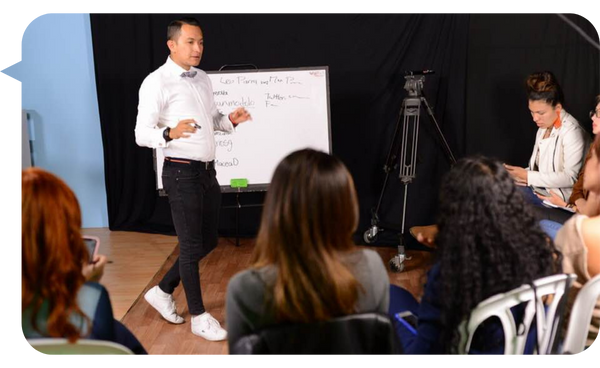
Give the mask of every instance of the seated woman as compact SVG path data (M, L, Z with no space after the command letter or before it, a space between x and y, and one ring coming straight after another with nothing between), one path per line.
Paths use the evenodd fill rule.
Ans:
M596 193L591 193L583 187L584 172L586 164L590 158L593 150L589 149L583 165L576 182L572 189L571 195L568 201L562 200L559 194L551 190L550 191L551 196L548 197L538 196L541 200L546 200L559 207L565 207L570 208L577 213L584 214L588 216L593 216L598 214L598 209L597 205L598 199ZM594 109L590 111L590 117L592 121L592 132L596 137L600 131L600 95L595 97Z
M574 273L578 276L573 289L577 291L589 280L600 273L600 216L596 210L596 215L590 217L580 214L574 216L558 231L555 242L557 249L563 253L563 271L569 273ZM592 155L586 164L583 182L583 188L595 196L600 196L600 136L597 135L590 149ZM598 335L600 323L600 301L598 301L594 310L588 336L587 346L591 345ZM590 321L582 321L583 324Z
M358 224L358 206L353 180L342 162L333 156L317 151L307 149L292 153L282 160L276 169L266 196L259 233L253 255L253 267L235 275L230 281L227 289L226 314L230 350L238 339L267 327L284 323L309 323L357 313L376 312L387 314L389 301L389 277L380 257L375 251L355 248L351 238Z
M81 215L78 202L74 194L64 182L52 174L38 168L30 168L22 172L22 329L26 338L54 337L67 339L71 342L84 338L112 341L130 348L134 353L145 354L146 352L137 339L120 323L113 318L112 308L106 289L96 282L101 278L106 260L105 256L96 256L90 265L89 255L80 233Z
M502 164L494 160L482 157L461 159L444 178L440 190L438 220L439 232L436 239L437 249L437 260L428 274L423 297L420 304L405 290L392 285L390 299L390 315L408 310L418 317L417 329L411 333L399 324L398 331L406 354L446 353L452 352L458 345L458 326L478 303L489 297L555 273L560 267L554 260L554 248L539 226L526 202ZM476 336L472 348L480 352L492 353L504 351L502 337L496 338L499 328L497 324L489 324Z
M568 201L563 200L562 192L551 189L548 191L550 196L535 195L542 201L545 200L559 207L567 207L576 213L581 213L590 216L598 214L598 202L600 202L600 198L593 193L590 193L582 187L585 165L583 165L576 181L571 190L571 194ZM560 209L534 207L534 212L541 221L542 229L549 235L554 238L557 232L565 221L571 217L571 213ZM410 233L421 243L428 246L435 246L435 238L437 235L438 229L436 225L429 225L427 226L415 226L410 229ZM593 134L597 136L600 131L600 94L595 99L594 109L590 113ZM591 150L589 150L584 162L588 161L591 154ZM507 165L510 173L512 167Z
M573 187L572 193L568 201L563 201L557 193L551 190L548 197L537 195L541 200L545 200L560 208L570 209L575 213L583 214L587 216L595 216L600 214L600 196L583 188L583 182L585 167L592 154L592 150L590 149L585 159L584 164L578 176L577 181ZM557 219L557 216L542 216L541 225L543 229L553 240L563 224L558 216L558 222L547 218ZM594 109L590 113L590 117L592 121L592 132L596 137L600 131L600 94L595 99ZM542 213L548 213L552 211L560 211L563 219L568 220L571 216L565 214L564 209L544 209Z
M527 79L526 86L530 112L533 120L538 128L532 154L527 168L505 165L506 169L518 185L531 187L524 190L526 197L539 208L543 207L541 201L532 189L538 192L545 191L553 191L562 201L568 201L579 172L582 166L589 139L587 132L580 126L576 119L566 112L563 107L564 99L562 90L555 76L549 71L531 74ZM570 217L568 213L550 212L545 215L541 214L540 219L549 217L555 221L563 222Z

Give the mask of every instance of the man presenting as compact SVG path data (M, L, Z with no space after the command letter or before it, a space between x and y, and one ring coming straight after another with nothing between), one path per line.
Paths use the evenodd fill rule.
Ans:
M138 113L135 130L136 142L139 146L162 149L165 157L162 178L164 189L168 195L175 229L178 236L180 251L179 258L160 282L145 294L145 299L168 321L175 324L182 324L185 320L178 315L172 294L181 281L184 287L189 311L191 315L191 328L193 333L211 341L225 340L228 334L204 308L201 291L199 272L199 261L217 246L218 238L218 216L221 199L221 194L214 167L215 147L214 131L232 132L237 124L251 119L250 114L242 107L225 116L219 113L214 102L212 86L207 74L198 68L203 52L203 33L196 19L185 18L169 23L167 35L170 55L165 63L145 79L140 87Z

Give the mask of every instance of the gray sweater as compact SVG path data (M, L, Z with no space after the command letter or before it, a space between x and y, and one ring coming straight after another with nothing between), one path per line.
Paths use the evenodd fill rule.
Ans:
M230 281L227 288L226 309L226 318L229 346L236 342L241 337L255 332L263 328L276 324L274 311L267 301L270 297L276 280L276 266L267 266L259 269L250 269L236 274ZM389 277L380 256L372 250L362 249L342 255L341 261L347 266L364 289L359 292L356 308L356 313L377 312L387 314L389 305Z

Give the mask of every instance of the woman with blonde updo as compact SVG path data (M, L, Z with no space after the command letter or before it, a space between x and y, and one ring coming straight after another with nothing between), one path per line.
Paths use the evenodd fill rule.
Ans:
M555 77L550 71L532 73L526 80L526 87L532 119L538 127L535 143L531 157L527 168L505 165L510 175L517 184L534 188L539 192L539 188L543 189L549 193L554 193L564 201L568 201L582 165L589 142L589 136L574 117L563 109L564 99L563 92ZM541 205L541 200L530 190L524 190L532 203Z

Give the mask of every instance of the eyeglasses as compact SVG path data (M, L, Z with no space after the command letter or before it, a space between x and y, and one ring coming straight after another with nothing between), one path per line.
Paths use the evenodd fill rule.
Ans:
M589 113L589 117L592 118L595 116L598 118L600 118L600 110L591 110Z

